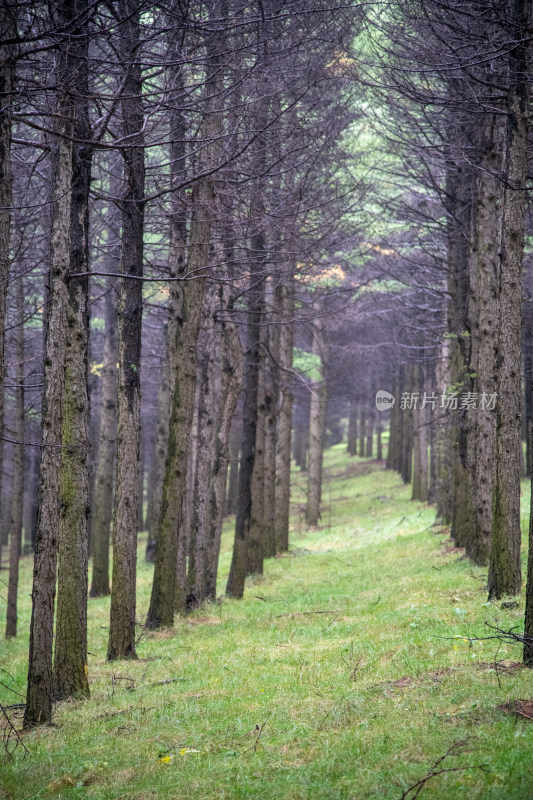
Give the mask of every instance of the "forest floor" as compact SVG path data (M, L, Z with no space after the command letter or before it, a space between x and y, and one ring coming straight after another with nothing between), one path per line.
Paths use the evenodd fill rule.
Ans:
M17 746L10 761L0 752L0 799L9 800L44 798L219 800L247 798L266 800L401 800L406 790L429 774L437 759L456 746L436 770L454 769L427 780L420 797L438 799L524 800L533 796L533 720L504 711L500 706L518 699L533 700L531 671L520 668L521 650L492 640L470 643L466 637L491 635L486 622L504 629L522 625L523 597L515 609L487 603L484 569L474 568L449 541L447 531L436 525L434 508L410 501L410 490L380 463L347 457L343 444L327 451L321 527L309 531L303 522L304 482L295 472L293 530L289 555L266 562L263 577L248 581L244 601L223 600L176 621L175 629L153 634L139 632L138 661L105 663L109 599L89 600L90 700L58 705L54 725L23 735L28 756ZM9 672L0 678L24 694L31 581L29 557L22 565L20 637L0 644L0 665ZM152 569L143 562L144 537L140 537L138 618L143 621L148 607ZM231 519L224 534L219 594L223 593L231 552ZM11 706L18 697L2 689L1 701ZM528 516L524 497L523 527Z

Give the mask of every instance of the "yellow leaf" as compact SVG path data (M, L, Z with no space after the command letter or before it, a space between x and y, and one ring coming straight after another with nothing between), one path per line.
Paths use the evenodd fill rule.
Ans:
M94 363L93 363L90 368L90 372L98 377L101 377L101 372L104 366L103 362L98 364Z
M164 756L159 759L159 763L165 764L169 764L171 761L171 757L169 756Z

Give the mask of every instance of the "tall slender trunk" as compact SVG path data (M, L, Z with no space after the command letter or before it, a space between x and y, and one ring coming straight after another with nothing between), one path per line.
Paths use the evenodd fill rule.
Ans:
M145 554L145 560L149 563L154 563L157 546L157 533L161 504L166 457L167 453L170 406L170 386L168 340L168 330L165 331L166 347L165 357L161 366L161 372L158 390L156 437L152 465L151 484L151 511L149 517L149 528Z
M413 420L413 413L412 409L400 410L401 420L401 467L400 472L402 479L405 484L410 484L412 477L413 433L414 429ZM401 371L401 392L412 391L412 384L411 380L412 370L412 365L405 365Z
M521 581L520 556L520 420L521 374L520 363L521 341L522 269L524 238L524 222L526 195L528 136L530 41L519 39L509 54L509 81L501 205L501 225L499 245L499 308L496 371L496 465L493 489L492 541L488 583L489 598L498 598L505 594L515 594L520 591ZM518 32L530 29L532 8L529 0L512 0L509 17Z
M325 339L323 331L323 323L321 318L317 317L314 321L313 326L314 337L313 342L313 352L320 358L320 379L313 385L310 402L309 445L309 467L306 518L307 524L311 526L317 526L319 518L322 476L322 465L324 442L327 389L325 377L326 364Z
M347 451L350 456L354 456L357 455L357 406L354 400L350 399L349 404L348 434Z
M13 479L11 496L10 543L10 556L6 622L6 638L17 635L17 599L19 568L21 550L24 486L24 367L24 298L23 277L19 276L16 283L16 306L18 327L16 332L15 353L16 365L15 376L15 423L14 436L15 440L13 456Z
M90 593L91 597L107 596L110 592L109 579L109 551L112 516L113 484L114 480L117 396L118 325L117 304L117 292L116 279L109 278L105 303L105 332L102 377L102 398L96 481L94 496L94 513L92 527L92 539L93 561L92 581Z
M216 583L225 499L225 492L229 450L229 440L232 417L235 411L242 383L243 372L242 365L243 359L239 337L235 326L230 320L222 319L222 371L221 402L215 439L211 481L210 521L208 535L208 551L205 593L206 598L214 600L216 595ZM227 287L222 290L223 298L223 305L227 307Z
M4 45L0 42L0 221L0 520L6 516L3 506L2 482L4 439L4 425L5 337L7 290L10 265L12 188L11 143L15 79L16 51L13 45ZM5 0L0 6L0 29L6 39L15 39L17 30L18 0ZM1 560L2 543L0 541L0 564Z
M366 403L366 396L363 401L360 413L359 426L359 453L362 458L365 454L365 439L367 422L366 421L366 411L365 407Z
M281 402L278 417L278 426L276 456L275 517L276 549L278 553L287 552L289 545L289 518L290 506L291 444L293 395L291 378L289 376L293 362L293 324L294 308L293 275L289 274L276 289L276 305L281 315L279 354Z
M231 565L226 588L226 595L242 599L247 568L249 535L250 531L252 507L252 482L255 459L257 420L258 386L260 355L260 322L263 303L263 275L262 256L264 252L263 235L260 233L253 237L252 247L255 257L251 261L247 300L247 313L246 340L243 383L244 393L240 468L239 473L239 487L235 527L235 534Z
M280 395L278 367L280 354L280 325L268 326L266 335L269 353L265 361L264 380L264 448L263 469L264 473L263 486L263 550L265 558L272 558L276 552L275 511L277 420L278 416ZM274 301L272 296L271 302L273 306Z
M386 468L398 471L400 460L400 447L401 435L400 426L401 422L400 415L400 392L399 373L397 369L394 374L393 389L393 394L395 401L390 412L389 435L387 454Z
M365 434L366 436L366 440L365 455L368 459L373 457L373 444L374 422L374 409L370 407L367 413L366 430Z
M139 514L139 470L141 422L140 405L141 334L142 322L142 281L137 279L143 275L144 199L145 168L142 135L144 118L143 109L141 64L139 55L140 35L140 9L135 0L119 0L120 25L118 32L118 49L124 79L123 94L121 101L123 133L131 142L124 151L124 192L121 202L122 216L121 271L118 317L119 357L117 408L117 440L115 494L113 514L113 562L110 619L107 659L136 658L135 639L137 533Z
M257 398L255 451L251 488L252 499L250 525L248 541L246 575L263 574L264 545L264 481L265 475L264 471L265 423L265 354L261 347L258 375ZM259 319L263 320L263 314Z
M92 154L88 101L88 35L78 36L72 76L80 96L77 101L75 131L77 142L73 145L72 190L70 224L70 270L69 274L65 371L62 428L62 449L60 515L58 538L58 569L56 631L54 655L54 695L60 699L89 694L87 663L87 584L88 580L89 488L90 419L88 381L89 316L88 276L89 262L89 196ZM88 0L78 0L78 13L87 13Z
M474 175L472 168L458 160L452 145L446 164L447 256L447 280L448 302L446 311L448 331L446 389L452 386L453 392L473 390L469 369L472 339L470 329L476 318L474 298L470 298L469 273L469 244L475 196ZM443 514L451 524L451 533L457 545L463 545L470 538L473 518L472 503L472 436L471 417L462 410L450 412L449 435L446 446L448 453L447 476L448 489L441 496ZM471 123L460 120L450 124L449 141L459 140L459 147L469 147L471 139Z
M240 450L241 432L240 427L234 418L231 427L229 442L230 453L229 472L228 487L226 505L226 514L235 514L238 495L239 454Z
M72 101L69 93L73 62L74 37L67 37L57 51L56 78L57 93L54 120L54 136L52 144L52 185L50 253L44 369L44 388L42 412L39 521L36 536L32 596L32 614L30 628L28 684L24 721L25 728L49 722L52 715L52 651L57 559L57 534L60 522L61 466L61 449L66 347L67 313L69 302L67 281L70 263L70 230L73 157L73 120L71 112ZM66 0L60 0L52 6L53 23L63 28L70 26L77 9Z
M427 426L428 406L422 407L422 400L424 388L424 372L422 364L416 364L414 368L414 373L415 379L414 386L419 395L417 407L414 413L414 431L413 442L414 456L412 490L412 499L427 502L428 498L428 462L427 439Z
M525 456L525 462L526 476L531 476L532 470L532 451L531 432L533 425L533 394L531 391L531 386L533 379L533 315L531 307L532 302L529 298L524 309L523 343L524 365L524 423L525 445L526 449Z
M494 375L495 371L495 344L497 333L498 299L497 276L497 247L498 180L495 176L498 171L502 142L500 118L495 115L488 115L483 124L479 124L478 137L481 168L476 178L475 212L472 216L471 233L471 250L469 267L470 279L470 295L476 299L477 318L471 325L472 341L471 370L475 375L474 387L479 398L491 396L495 391ZM491 542L493 477L495 466L495 414L481 407L468 412L476 418L472 420L474 443L474 452L471 473L473 477L473 523L470 535L465 542L467 555L476 563L484 566L489 563Z
M208 531L211 490L212 461L216 426L217 404L217 390L216 381L219 364L217 317L218 310L218 293L215 285L209 285L205 293L200 330L198 340L198 376L199 390L197 453L194 483L191 529L191 544L187 580L187 607L197 606L205 600L205 581L208 557Z
M260 135L256 138L255 165L258 177L252 189L250 216L253 231L250 240L249 276L246 297L247 308L246 317L246 342L243 384L244 396L244 411L242 425L241 460L239 475L239 490L232 557L225 595L239 599L243 597L248 564L248 551L252 521L252 499L258 423L258 388L261 358L261 322L264 315L266 242L264 229L264 191L263 178L265 151L264 137ZM262 97L256 105L256 125L259 132L266 127L266 102ZM253 570L258 564L251 564Z
M193 279L172 283L170 337L171 392L172 396L168 446L157 540L157 547L151 598L147 621L148 627L172 626L175 610L184 610L186 604L185 565L186 550L182 531L182 509L186 489L189 436L192 420L197 373L196 350L209 254L212 217L215 201L214 179L210 174L194 183L192 200L193 206L187 263L183 258L184 238L183 214L171 214L169 265L174 276L195 275ZM200 139L207 144L201 151L199 169L208 173L215 163L217 152L213 145L220 131L221 115L212 109L213 96L216 91L220 49L219 33L213 31L206 35L206 58L205 105ZM185 120L180 112L173 108L171 121L172 137L172 181L178 185L183 171ZM174 76L179 88L180 74Z

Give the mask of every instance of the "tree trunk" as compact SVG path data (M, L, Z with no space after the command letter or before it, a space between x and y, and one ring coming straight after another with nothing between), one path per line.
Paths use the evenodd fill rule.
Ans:
M234 514L236 511L238 492L239 456L241 435L240 426L234 418L231 427L229 442L230 453L229 472L228 488L226 506L226 514Z
M255 453L251 490L252 497L250 525L248 541L246 575L263 574L264 544L263 536L264 532L264 486L265 410L265 359L264 352L260 350L260 360L258 372L256 425Z
M80 94L76 109L75 135L78 140L73 146L72 189L70 225L70 264L68 295L65 371L62 424L62 449L60 515L58 537L58 569L56 631L54 655L54 693L57 700L89 695L87 664L87 605L89 514L89 481L90 423L88 377L89 317L88 301L89 238L89 198L92 152L89 142L91 134L88 104L88 36L77 37L74 65L76 87ZM83 0L84 6L78 10L86 12L87 0Z
M350 456L354 456L357 455L357 406L354 400L350 400L349 405L348 434L347 451Z
M264 427L264 448L263 469L264 473L263 486L264 491L263 500L263 550L265 559L275 556L276 550L275 509L276 469L276 424L280 397L278 376L279 350L279 326L275 326L275 330L270 329L268 333L269 348L274 358L274 363L268 358L266 362L264 376L265 380Z
M143 121L142 77L138 52L140 40L140 10L135 0L119 0L120 19L118 48L124 80L122 101L123 135L129 138L131 143L124 152L124 193L121 204L122 220L121 272L118 316L119 358L117 406L117 439L115 494L113 517L113 563L110 620L107 659L135 658L136 565L139 510L140 404L141 335L142 321L142 281L136 279L143 275L144 192L145 169L142 137Z
M109 580L109 551L112 510L117 424L116 416L117 404L118 317L117 312L117 292L116 279L109 278L105 303L105 332L102 377L102 398L96 481L94 497L94 512L92 530L93 567L90 597L106 596L110 593Z
M184 581L184 568L186 552L182 527L182 508L186 489L189 436L193 413L197 369L196 362L196 350L208 260L212 217L215 200L214 181L208 170L215 164L216 152L214 145L222 123L220 111L212 110L213 96L216 91L220 44L217 31L207 34L207 75L205 83L205 107L200 139L208 144L201 150L199 170L209 174L195 183L193 189L193 214L191 222L188 260L184 260L185 225L179 202L171 215L169 264L172 276L194 275L195 279L171 284L171 316L169 329L172 401L169 428L169 438L161 507L157 536L157 548L151 598L147 621L148 627L173 626L174 610L185 610L186 588ZM172 113L171 180L178 185L182 177L183 147L186 122L178 107ZM181 74L173 75L178 87L177 92L181 94Z
M397 370L394 375L393 388L393 394L395 401L390 413L389 435L386 468L399 471L401 449L400 445L401 439L400 423L401 425L400 412L400 389L399 374Z
M412 409L406 408L399 411L401 419L401 463L400 472L402 479L405 484L410 484L412 477L413 431L413 413ZM412 391L412 383L410 379L412 367L409 364L401 368L401 376L400 383L401 393Z
M361 457L364 457L365 453L365 439L367 423L366 418L366 412L365 408L366 398L363 398L363 404L361 408L360 414L359 427L359 452Z
M157 532L161 507L163 484L167 452L170 408L170 382L168 356L168 330L165 330L166 350L164 361L161 367L161 373L158 392L156 438L151 473L151 511L149 517L150 524L147 541L145 555L145 561L152 564L155 560L157 545Z
M294 308L293 277L289 274L276 290L277 296L277 307L281 313L279 354L281 403L278 416L278 427L276 455L275 518L276 550L277 553L287 552L289 545L289 523L290 501L292 412L293 404L292 382L289 375L293 365L293 342L294 328L293 324Z
M211 476L217 412L217 373L219 365L218 328L216 318L218 311L218 293L216 287L211 284L206 289L197 348L198 352L198 432L193 496L192 500L191 543L187 579L187 608L196 607L205 600L205 588L208 558L208 533L211 492Z
M367 458L373 458L373 442L374 420L374 411L371 407L367 412L366 429L366 445L365 454Z
M4 450L5 357L4 353L7 291L10 261L12 191L11 140L15 81L16 49L13 45L4 45L0 43L0 95L1 99L0 116L0 506L2 498L3 448ZM14 0L5 0L0 6L0 29L6 39L15 39L17 31L17 19L19 12L19 3Z
M261 322L264 314L266 245L264 229L264 198L263 169L265 141L263 136L258 136L256 140L255 164L258 177L252 191L250 214L252 229L250 240L249 276L246 300L247 305L246 322L246 342L243 384L244 394L244 410L242 426L241 459L239 475L239 490L232 557L225 595L239 599L243 597L246 573L248 569L248 549L252 519L252 498L258 424L258 390L261 356ZM256 109L256 124L259 131L265 128L265 101L261 99ZM253 570L258 566L253 559L250 566Z
M327 390L325 378L325 341L322 328L322 319L318 317L314 320L313 327L314 331L313 352L320 357L320 379L312 388L310 403L309 448L309 468L306 519L308 525L317 526L319 518L322 476L322 465L324 442Z
M226 596L242 598L244 591L248 554L247 554L252 512L252 482L255 458L260 350L260 322L263 303L263 274L262 257L264 250L263 237L260 233L253 237L252 248L255 257L251 262L247 301L248 308L247 315L245 359L244 363L243 386L244 393L240 468L239 473L239 487L235 527L235 534L231 565L226 588Z
M17 329L16 333L15 356L17 364L15 374L15 419L13 463L13 479L11 497L10 544L10 556L6 622L6 638L17 635L17 601L19 566L21 550L24 485L24 380L24 300L23 277L19 276L16 283L16 291Z
M492 115L478 129L481 169L476 177L475 210L472 220L471 249L469 268L471 289L470 294L476 301L473 305L477 310L477 318L471 325L472 342L471 371L475 374L474 387L479 398L491 396L496 390L494 382L498 309L497 264L497 217L498 181L499 155L502 146L501 123L498 116ZM472 422L475 448L471 472L473 476L473 523L470 535L465 542L467 555L476 563L484 566L489 563L492 525L492 502L495 447L495 414L480 407L469 412L474 418Z
M50 722L52 714L52 657L57 558L57 533L59 528L61 480L61 448L66 346L67 312L69 302L67 285L70 262L70 230L73 153L73 122L70 109L71 103L69 78L73 71L73 37L67 37L58 52L55 80L57 91L52 149L52 186L50 256L44 370L44 387L42 417L39 518L35 546L29 652L28 684L24 722L25 728ZM71 25L76 9L66 0L61 0L52 7L53 22L62 28Z
M499 246L499 310L496 367L496 465L493 490L492 542L488 581L489 598L499 598L504 595L519 593L521 584L520 551L521 536L520 523L520 440L522 271L526 191L529 90L529 41L519 40L509 54L510 85L508 90L507 119L501 204L501 226ZM511 18L517 30L529 30L531 19L531 4L525 0L513 0Z
M428 409L427 404L423 409L422 402L424 387L423 368L421 364L416 364L414 368L414 373L415 379L414 386L419 395L417 407L414 413L414 425L415 427L413 439L414 459L413 470L412 499L427 502L428 498L428 462L427 439L427 423Z
M222 527L229 448L229 439L232 417L235 411L242 383L242 352L236 326L229 320L223 319L221 324L222 328L222 372L221 401L214 446L214 454L211 478L211 496L207 554L208 552L205 592L205 598L214 600L216 596L216 583ZM227 288L223 287L223 305L227 307Z

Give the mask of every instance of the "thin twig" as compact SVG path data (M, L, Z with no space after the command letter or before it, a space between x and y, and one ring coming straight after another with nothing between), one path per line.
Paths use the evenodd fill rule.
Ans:
M426 775L403 792L399 800L415 800L425 786L428 781L442 774L476 769L480 769L484 771L487 769L487 765L480 765L456 767L444 768L439 769L439 766L450 756L464 753L469 741L469 739L453 743L446 752L436 760Z
M268 619L273 619L285 617L293 617L307 615L332 614L337 613L341 610L338 609L331 610L327 610L305 611L300 611L290 612L273 616Z

